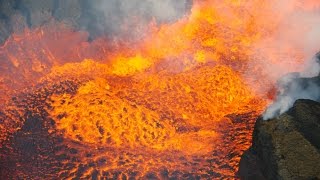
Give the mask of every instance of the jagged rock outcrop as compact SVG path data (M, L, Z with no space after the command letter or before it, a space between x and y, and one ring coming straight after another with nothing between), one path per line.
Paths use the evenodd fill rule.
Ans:
M320 179L320 103L309 100L297 100L291 109L277 118L265 121L261 118L257 120L253 135L252 147L244 153L240 162L239 175L242 179L293 179Z

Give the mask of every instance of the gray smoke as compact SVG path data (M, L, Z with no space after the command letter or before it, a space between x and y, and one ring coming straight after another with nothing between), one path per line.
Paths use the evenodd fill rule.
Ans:
M21 32L26 28L35 28L49 23L54 20L55 21L62 22L78 31L83 30L89 32L91 40L103 36L129 39L134 38L139 39L143 34L148 32L148 24L153 21L158 24L163 23L168 23L173 22L185 15L190 11L192 4L192 0L132 0L43 0L39 1L33 0L0 0L0 45L13 33Z
M291 73L287 75L282 77L278 82L278 86L279 90L278 95L274 103L269 106L263 115L263 119L266 120L276 117L285 112L291 108L296 100L301 99L308 99L316 101L320 101L320 73L319 75L320 70L319 55L315 56L306 66L307 67L303 72L299 73Z
M141 39L148 31L149 25L151 22L158 23L168 23L173 22L186 15L188 10L190 10L192 2L189 0L181 0L177 1L171 0L143 0L145 1L137 0L95 0L87 2L86 6L89 7L83 11L85 11L84 15L80 23L80 25L90 32L94 32L95 36L108 35L112 37L132 38Z

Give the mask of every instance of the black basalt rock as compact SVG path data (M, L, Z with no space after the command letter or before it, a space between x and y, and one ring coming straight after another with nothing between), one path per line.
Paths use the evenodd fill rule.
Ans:
M252 147L243 154L240 164L239 175L241 179L300 179L320 179L320 103L309 100L297 100L292 108L287 112L281 115L277 118L265 121L260 118L257 120L253 134Z

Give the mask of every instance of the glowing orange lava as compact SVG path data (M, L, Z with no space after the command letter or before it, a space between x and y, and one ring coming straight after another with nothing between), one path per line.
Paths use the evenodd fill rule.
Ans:
M9 104L11 103L10 97L21 92L29 93L40 87L51 87L59 89L59 82L71 81L78 85L68 91L51 93L45 88L34 94L49 94L40 101L49 106L42 110L48 112L48 119L52 118L54 125L47 129L50 135L63 137L67 146L81 152L91 151L94 155L90 156L79 153L76 159L85 164L106 156L111 159L108 165L99 166L99 172L128 171L129 175L132 169L139 171L138 177L144 177L150 171L156 171L164 165L170 173L176 169L197 174L207 174L212 171L219 173L219 177L234 178L240 155L250 144L253 121L265 108L269 101L270 91L274 91L274 79L270 79L265 64L261 64L255 59L262 42L271 42L277 37L278 29L284 18L273 9L274 0L252 0L248 1L234 0L208 0L194 2L190 13L175 23L158 25L150 23L151 33L144 39L134 44L121 41L115 45L104 39L98 39L90 43L86 42L87 34L83 32L75 32L63 26L53 29L57 23L32 30L27 30L21 34L12 36L0 50L0 56L7 58L0 67L3 72L0 77L1 93L8 91L9 95L0 97ZM286 69L276 76L299 69L304 57L299 47L284 46L285 52L291 53L290 63L278 60L283 54L275 54L276 47L263 47L270 63L281 67L286 64ZM237 137L234 143L244 139L235 148L231 148L232 140L225 137L224 130L231 127L237 116L241 117L241 130L242 134ZM7 113L5 117L13 122L24 122L26 118L19 119L17 115L10 114L10 105L2 110ZM0 123L0 132L5 132L1 140L18 130L22 127L14 127L10 132ZM214 151L222 162L215 163L209 158ZM68 177L75 177L77 166L70 169ZM89 167L81 177L85 177L95 171ZM226 159L229 150L234 152L234 157ZM131 159L124 165L119 162L124 158ZM31 107L34 112L39 113L39 107ZM310 1L308 8L318 6ZM70 162L66 160L62 164L66 165ZM247 122L251 127L244 128ZM66 170L58 173L64 175ZM238 128L229 131L237 132ZM16 75L19 79L12 79ZM225 143L230 149L224 147Z

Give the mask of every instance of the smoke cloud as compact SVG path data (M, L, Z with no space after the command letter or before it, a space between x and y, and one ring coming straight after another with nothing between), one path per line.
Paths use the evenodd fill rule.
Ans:
M88 8L86 13L88 16L80 24L87 29L88 27L90 31L94 31L97 36L104 35L109 35L116 38L123 37L140 40L144 35L148 33L149 24L150 22L159 23L168 23L173 22L187 14L186 12L191 8L192 0L181 0L177 1L169 0L146 0L142 2L139 0L124 0L120 1L116 0L95 0L87 3ZM87 25L92 22L93 19L96 23ZM90 15L95 18L91 19L90 20Z
M266 120L276 117L285 112L291 108L296 100L301 99L308 99L316 101L320 101L320 76L316 76L312 78L308 77L319 74L320 65L317 61L313 61L314 66L310 69L307 69L311 71L305 71L301 73L292 73L285 76L280 79L278 83L279 92L275 102L269 106L263 115L263 119Z
M307 78L318 76L320 71L319 56L314 57L320 49L320 1L310 0L305 1L297 0L281 0L277 1L270 1L269 9L264 9L261 15L261 21L265 20L268 24L273 23L274 29L272 35L264 38L253 46L254 52L252 56L252 67L261 66L264 74L268 77L270 82L277 82L279 93L274 103L268 107L263 116L264 119L268 119L273 118L287 111L297 99L304 99L319 100L320 88L319 82L315 79L308 80ZM271 88L265 85L256 91L264 94ZM301 72L298 74L288 74L289 72ZM255 76L251 71L251 76ZM256 77L258 82L260 77Z

